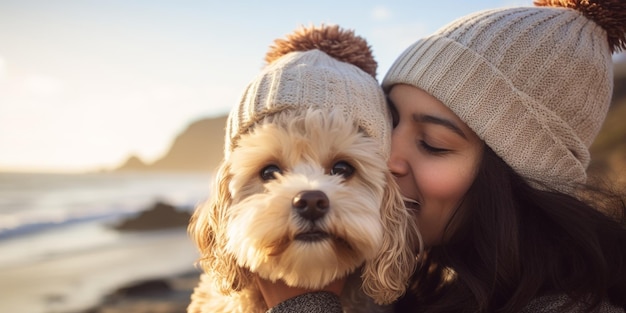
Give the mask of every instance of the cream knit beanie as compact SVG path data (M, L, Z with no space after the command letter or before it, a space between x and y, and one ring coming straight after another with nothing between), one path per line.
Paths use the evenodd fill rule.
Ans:
M248 85L241 99L240 104L231 111L227 121L224 156L227 158L236 146L241 135L249 131L265 117L286 110L329 109L338 109L345 114L346 118L351 117L366 134L379 142L382 156L388 156L390 145L391 119L386 107L385 97L375 77L377 64L366 41L352 32L343 30L336 26L324 26L319 27L301 28L284 40L278 39L266 56L267 64L260 74Z
M575 185L586 181L586 169L590 160L589 147L600 129L608 110L612 94L613 78L611 53L624 47L626 1L545 0L535 2L536 7L509 8L484 11L460 18L428 37L418 41L404 51L392 66L383 81L383 88L388 93L394 84L409 84L425 90L451 109L511 167L535 186L564 191L571 190Z

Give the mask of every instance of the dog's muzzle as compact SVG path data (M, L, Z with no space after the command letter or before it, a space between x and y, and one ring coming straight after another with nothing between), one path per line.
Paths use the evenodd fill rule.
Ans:
M319 190L306 190L298 193L292 200L292 209L302 218L310 222L312 227L305 231L297 234L294 239L299 241L316 242L325 240L331 237L328 233L317 227L314 222L320 219L326 215L330 208L330 201L326 194Z

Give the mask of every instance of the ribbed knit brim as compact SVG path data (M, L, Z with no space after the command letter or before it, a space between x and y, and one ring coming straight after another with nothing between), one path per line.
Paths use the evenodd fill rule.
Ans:
M352 119L364 133L380 143L380 152L385 158L389 155L390 143L391 119L386 107L385 97L376 79L356 66L336 59L319 50L290 52L265 67L262 71L247 87L238 106L231 111L227 123L224 154L227 158L236 146L240 136L248 131L267 116L286 110L304 110L312 109L339 110L348 119Z
M604 31L575 10L533 7L485 11L461 18L408 48L392 66L383 81L383 87L387 93L396 84L409 84L425 90L442 102L461 118L477 135L517 172L535 186L559 190L569 190L577 184L585 182L590 157L588 148L597 134L608 109L612 90L612 61Z

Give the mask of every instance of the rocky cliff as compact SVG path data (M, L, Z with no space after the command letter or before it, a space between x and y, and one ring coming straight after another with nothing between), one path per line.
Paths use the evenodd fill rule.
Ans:
M166 154L153 163L147 164L135 156L131 156L121 165L115 171L212 171L217 167L223 156L223 145L227 115L222 116L207 118L198 120L192 123L181 133L175 138Z

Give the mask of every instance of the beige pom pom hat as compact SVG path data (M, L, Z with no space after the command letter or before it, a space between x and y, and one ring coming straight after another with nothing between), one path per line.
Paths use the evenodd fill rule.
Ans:
M612 52L624 48L626 28L626 1L535 0L535 6L489 10L462 17L409 47L395 62L383 80L383 88L387 92L396 84L408 84L421 88L435 97L451 109L495 152L518 173L533 185L547 189L568 190L586 181L586 169L590 160L589 148L600 129L609 107L613 88Z
M386 107L385 97L380 86L375 77L377 64L373 58L370 47L362 37L355 36L353 31L345 30L335 25L321 27L302 27L284 39L277 39L265 58L267 64L260 73L247 87L238 106L231 111L227 121L224 156L227 158L236 146L241 135L251 130L255 125L268 116L286 110L294 110L327 108L338 109L348 117L352 117L362 130L380 143L381 154L386 157L389 153L390 145L391 118Z

